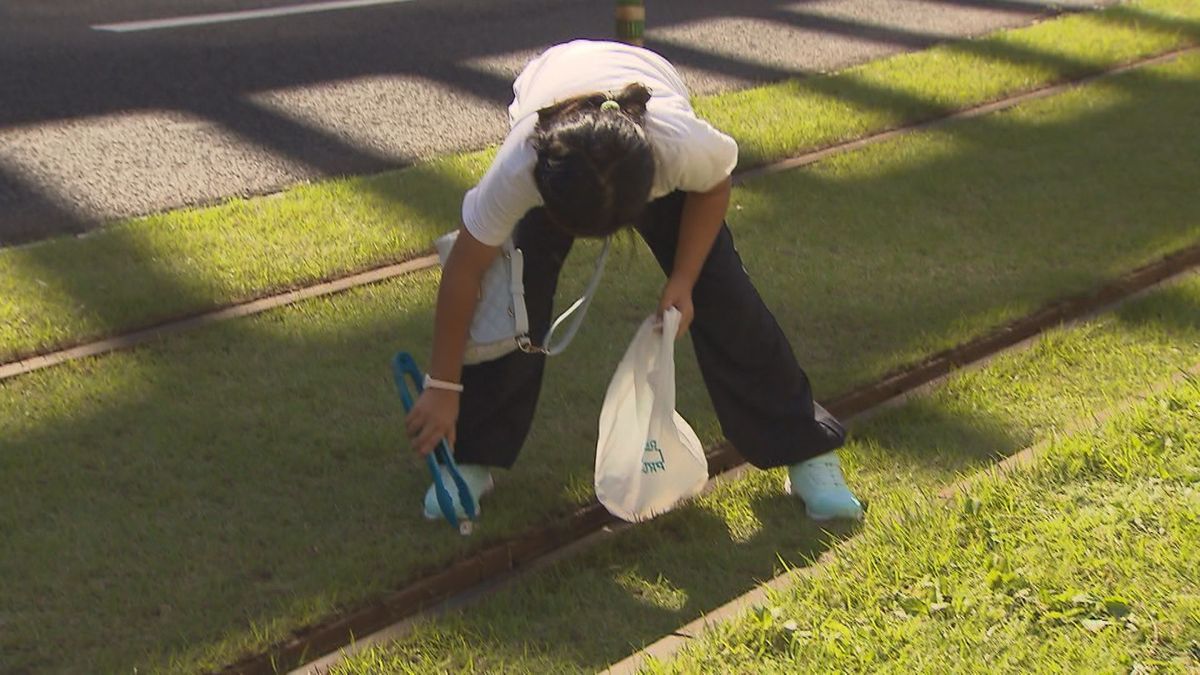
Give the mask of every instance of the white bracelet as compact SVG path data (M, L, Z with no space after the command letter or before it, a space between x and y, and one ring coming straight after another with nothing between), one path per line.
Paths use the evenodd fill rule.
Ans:
M436 379L426 374L424 380L424 388L430 388L439 389L456 392L463 392L464 388L462 384L455 383Z

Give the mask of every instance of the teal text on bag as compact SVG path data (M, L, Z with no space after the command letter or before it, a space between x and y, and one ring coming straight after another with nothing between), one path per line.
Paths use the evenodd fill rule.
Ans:
M643 474L654 473L661 471L665 471L665 461L662 452L657 445L656 440L648 440L644 448L643 465Z

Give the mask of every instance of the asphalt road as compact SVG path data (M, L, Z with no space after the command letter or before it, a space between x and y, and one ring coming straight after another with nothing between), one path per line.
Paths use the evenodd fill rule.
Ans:
M302 0L11 0L0 4L0 246L58 234L86 232L116 218L217 201L232 195L264 194L319 177L376 172L442 153L482 147L503 137L512 79L526 61L548 45L578 37L609 38L613 30L613 0L412 0L314 13L132 32L98 30L95 25L298 5ZM648 45L678 64L695 93L706 93L832 69L903 50L923 48L943 40L1025 23L1050 11L1109 3L1105 0L647 0Z

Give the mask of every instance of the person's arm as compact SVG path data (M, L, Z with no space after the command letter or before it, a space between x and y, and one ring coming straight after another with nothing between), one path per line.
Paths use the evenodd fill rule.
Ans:
M682 335L689 327L694 317L694 308L692 302L692 291L715 240L723 224L730 199L732 180L728 177L706 192L690 192L686 194L681 216L680 230L673 269L662 294L658 311L660 315L669 307L676 307L682 313L678 335Z
M435 314L433 347L429 374L432 378L454 383L461 382L462 361L483 275L498 253L500 248L487 246L479 241L465 228L460 228L459 234L442 270ZM406 430L416 452L424 456L433 451L443 437L453 445L459 408L460 393L431 387L424 390L406 418Z

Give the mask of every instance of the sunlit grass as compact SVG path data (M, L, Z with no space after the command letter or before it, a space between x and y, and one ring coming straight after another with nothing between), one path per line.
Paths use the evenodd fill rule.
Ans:
M1032 470L984 482L949 506L917 495L913 507L868 532L817 577L804 579L763 606L689 646L682 658L648 668L647 672L888 672L942 670L950 672L1193 672L1200 663L1200 549L1194 545L1200 535L1200 382L1193 379L1114 419L1100 431L1059 437Z

